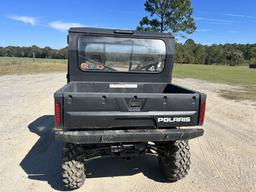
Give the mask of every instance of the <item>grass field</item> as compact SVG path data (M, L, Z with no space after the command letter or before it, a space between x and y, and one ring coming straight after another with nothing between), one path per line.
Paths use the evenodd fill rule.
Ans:
M256 69L249 69L249 67L243 66L235 67L215 65L209 65L175 64L173 73L174 77L183 78L192 78L204 80L211 82L224 83L232 85L238 85L244 88L240 91L225 91L225 90L220 93L225 97L233 99L256 99ZM0 75L23 74L41 73L56 72L66 72L67 62L66 60L52 59L37 59L33 62L33 58L26 58L4 57L0 57Z
M66 71L66 65L67 61L66 60L58 59L39 59L35 58L34 62L32 58L27 58L7 57L0 57L0 75L22 74L24 74L43 73L52 72L57 72Z
M251 69L247 66L241 66L235 67L215 65L191 65L193 64L186 65L176 64L174 67L174 77L185 78L192 78L204 80L211 82L222 83L233 85L237 85L242 87L242 91L227 91L225 90L221 91L221 95L228 98L237 100L242 99L256 99L256 69Z
M187 65L177 64L174 67L174 76L183 78L185 77L189 78L193 78L205 80L213 82L223 83L227 83L231 84L248 86L256 84L256 69L251 69L250 70L248 66L241 66L235 67L216 65L195 65L191 64Z

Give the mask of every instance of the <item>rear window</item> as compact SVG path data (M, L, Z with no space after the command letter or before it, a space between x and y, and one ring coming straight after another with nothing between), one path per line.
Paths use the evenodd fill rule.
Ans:
M114 72L136 72L155 73L159 73L163 70L165 62L166 52L166 46L163 40L149 39L120 38L110 37L90 37L84 36L79 38L78 44L79 58L78 60L80 69L83 71L91 71Z

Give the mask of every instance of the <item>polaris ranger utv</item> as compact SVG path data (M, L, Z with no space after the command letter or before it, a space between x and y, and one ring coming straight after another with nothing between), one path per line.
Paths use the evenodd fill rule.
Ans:
M152 32L141 32L137 31L85 28L70 28L68 38L69 49L68 56L68 68L67 79L68 83L54 94L55 100L55 138L63 142L62 174L64 185L71 189L80 188L83 184L86 177L85 163L88 159L105 156L118 156L129 158L146 154L157 154L159 162L159 166L167 181L173 182L182 178L187 174L190 167L190 156L188 140L201 136L205 132L197 126L203 125L205 109L206 95L195 91L171 84L175 42L173 37L169 34Z

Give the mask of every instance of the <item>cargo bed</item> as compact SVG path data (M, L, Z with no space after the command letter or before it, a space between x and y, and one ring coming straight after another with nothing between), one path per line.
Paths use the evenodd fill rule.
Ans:
M88 82L71 82L55 93L55 99L61 101L63 121L62 122L65 130L81 130L114 129L120 128L124 129L155 128L170 128L178 126L193 126L198 125L201 94L197 92L180 87L172 84L150 83L136 84L132 83L128 83ZM170 118L162 120L158 118Z

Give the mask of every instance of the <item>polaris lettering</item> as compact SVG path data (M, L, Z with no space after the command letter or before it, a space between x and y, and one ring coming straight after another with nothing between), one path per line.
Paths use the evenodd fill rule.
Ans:
M166 123L181 122L191 122L191 117L161 117L157 119L158 123L162 122Z

